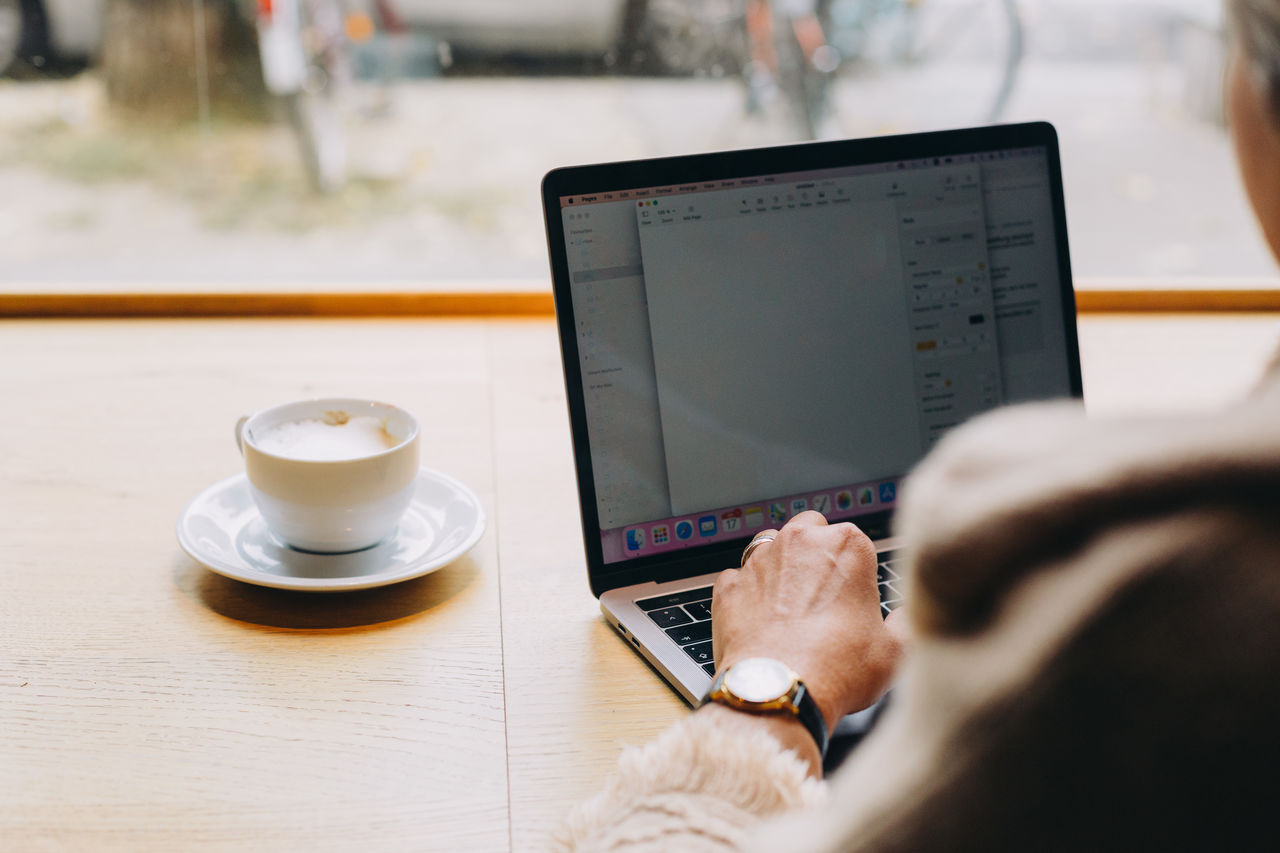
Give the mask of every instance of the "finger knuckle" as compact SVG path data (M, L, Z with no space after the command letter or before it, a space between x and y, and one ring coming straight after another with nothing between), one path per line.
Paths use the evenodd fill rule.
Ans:
M789 524L782 528L777 537L778 542L784 545L804 541L812 532L811 528L799 525Z
M860 528L852 524L843 524L835 526L845 546L861 552L869 551L874 553L874 545L871 540Z

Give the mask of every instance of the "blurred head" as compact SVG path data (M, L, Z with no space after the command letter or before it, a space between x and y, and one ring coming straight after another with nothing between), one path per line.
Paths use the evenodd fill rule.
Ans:
M1226 90L1226 105L1235 148L1246 190L1273 254L1280 258L1280 0L1226 0L1227 16L1232 38L1232 54Z

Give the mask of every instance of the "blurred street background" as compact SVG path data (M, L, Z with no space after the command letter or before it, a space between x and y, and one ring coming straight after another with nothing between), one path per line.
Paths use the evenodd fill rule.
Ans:
M160 288L421 287L435 283L545 287L547 268L538 192L542 174L557 165L797 141L808 136L785 92L751 85L740 5L730 0L697 1L387 0L370 32L353 34L344 59L348 77L333 91L345 158L340 182L318 189L299 155L297 132L271 98L226 93L227 61L209 42L230 39L216 14L233 7L252 43L254 5L225 0L173 0L179 45L196 40L197 50L174 53L160 69L137 61L155 53L135 27L122 43L113 43L111 0L75 0L79 24L56 23L55 0L0 0L0 157L0 289L143 290ZM833 0L826 30L839 59L818 136L862 136L978 124L990 121L1051 120L1061 135L1073 263L1077 276L1222 281L1275 274L1240 189L1222 114L1223 20L1214 0ZM169 83L177 83L178 109L147 101ZM4 63L6 13L10 27L27 27ZM34 14L44 27L36 43L29 32ZM541 25L521 21L532 9Z

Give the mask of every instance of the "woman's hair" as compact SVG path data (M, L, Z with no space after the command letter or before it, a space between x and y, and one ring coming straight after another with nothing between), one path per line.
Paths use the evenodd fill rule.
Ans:
M1270 106L1273 119L1280 123L1280 0L1226 0L1228 23L1251 77Z

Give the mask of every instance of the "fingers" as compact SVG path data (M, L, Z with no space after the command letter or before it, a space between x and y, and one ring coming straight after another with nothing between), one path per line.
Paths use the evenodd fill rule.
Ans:
M762 530L755 534L750 543L744 551L744 556L740 568L744 568L750 564L755 554L762 549L771 547L779 536L795 537L795 531L827 527L827 521L822 514L812 511L805 511L794 517L785 524L781 530L770 528Z
M857 552L863 557L870 556L874 558L875 548L869 537L852 522L843 522L829 523L821 513L810 510L794 516L780 531L779 536L786 537L807 535L811 532L830 530L831 534L824 532L818 535L825 536L833 534L843 539Z
M774 541L779 534L775 531L771 529L767 529L755 534L742 553L740 560L740 567L745 566L756 550Z
M740 572L740 569L729 568L722 571L717 577L713 585L713 606L717 596L725 590L729 588L735 583Z
M759 531L745 551L746 557L739 568L745 568L752 564L756 554L766 549L776 547L776 541L780 536L791 540L798 536L806 536L811 532L828 529L847 539L855 551L874 555L874 546L866 535L855 525L850 522L829 523L824 515L818 512L810 510L796 515L785 524L781 530L770 528Z

